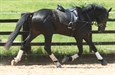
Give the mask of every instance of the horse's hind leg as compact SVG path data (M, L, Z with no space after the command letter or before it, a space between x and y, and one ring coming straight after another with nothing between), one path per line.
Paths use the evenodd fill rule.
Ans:
M30 43L38 34L36 34L30 33L27 38L23 41L21 48L18 53L16 57L15 56L14 60L11 61L11 65L14 65L20 61L23 54L25 50L27 51L26 48L27 50Z
M49 55L49 56L52 60L55 64L56 62L57 67L61 67L61 65L58 60L55 56L51 51L51 44L52 38L52 34L46 34L48 35L44 35L45 39L45 47L44 48Z

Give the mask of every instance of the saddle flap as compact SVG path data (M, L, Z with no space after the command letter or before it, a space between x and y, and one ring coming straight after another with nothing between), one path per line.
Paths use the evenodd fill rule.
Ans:
M78 13L76 9L77 8L71 7L73 8L66 9L65 12L69 21L72 22L76 22L77 21L79 16L78 17Z

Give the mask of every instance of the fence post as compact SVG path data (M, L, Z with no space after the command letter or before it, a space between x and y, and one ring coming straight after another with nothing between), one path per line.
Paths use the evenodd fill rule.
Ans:
M22 28L22 31L29 31L29 22L26 23L28 24L24 24ZM24 50L27 54L31 54L31 44L27 46L29 47L25 50ZM27 34L22 34L22 41L24 41L27 37L29 34L30 33L25 33ZM22 13L21 16L25 14L26 13Z
M89 34L90 38L91 36L91 42L92 40L92 25L90 29L91 30ZM91 53L92 51L91 47L90 46L89 49Z

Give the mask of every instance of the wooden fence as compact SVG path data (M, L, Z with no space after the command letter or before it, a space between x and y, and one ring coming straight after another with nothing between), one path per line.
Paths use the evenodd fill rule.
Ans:
M63 46L72 45L76 45L76 43L74 42L52 42L52 45L57 46ZM29 27L28 29L28 26L23 26L23 31L19 32L19 35L22 35L22 41L26 38L29 32L28 31ZM0 23L13 23L18 21L18 19L0 19ZM115 41L111 42L94 42L95 45L101 45L99 44L104 45L113 45L114 44L115 46ZM106 30L106 31L102 33L98 33L98 31L92 31L92 33L97 34L104 34L108 33L111 34L115 34L115 30ZM9 35L10 35L11 32L8 32L7 30L5 31L0 31L0 36ZM36 46L42 46L45 44L41 42L36 42L38 43L31 43L31 45ZM14 46L20 46L21 44L21 42L15 42L11 45ZM108 19L108 21L115 22L115 19ZM1 42L0 41L0 46L4 46L5 43ZM86 45L88 44L84 43L82 44ZM31 48L31 47L30 46L30 48Z

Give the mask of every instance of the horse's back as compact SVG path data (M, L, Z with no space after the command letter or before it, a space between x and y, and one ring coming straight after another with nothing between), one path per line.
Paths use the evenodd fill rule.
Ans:
M33 18L39 18L44 19L48 16L51 16L52 14L52 10L50 9L41 9L39 10L35 12L34 11Z

